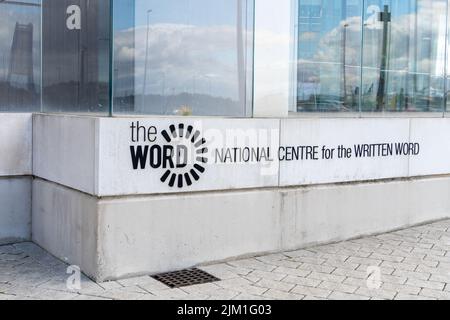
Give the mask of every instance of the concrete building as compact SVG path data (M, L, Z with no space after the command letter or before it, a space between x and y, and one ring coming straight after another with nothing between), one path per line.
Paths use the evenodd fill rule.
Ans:
M449 4L447 0L344 0L334 1L300 0L168 0L71 0L0 0L0 243L32 240L58 258L80 267L87 275L99 281L170 271L233 257L300 248L319 243L332 242L450 217L450 127L448 94L449 74Z

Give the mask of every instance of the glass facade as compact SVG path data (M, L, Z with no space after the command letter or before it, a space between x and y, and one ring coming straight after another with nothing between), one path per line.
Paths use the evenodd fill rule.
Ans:
M299 0L297 94L297 111L302 112L306 111L333 112L339 111L366 112L441 112L445 111L449 60L448 47L448 0L340 0L336 1L318 0Z
M0 0L0 112L27 112L31 111L81 113L104 115L118 114L249 117L253 115L254 61L254 13L257 0L67 0ZM292 46L295 53L290 83L292 87L290 110L295 112L360 113L425 112L429 114L450 111L449 92L450 81L449 20L449 0L296 0L294 8ZM273 45L285 45L287 39L261 31L260 36L272 36ZM271 86L263 78L264 86ZM283 64L274 60L274 66Z
M109 1L105 0L43 0L42 19L42 111L48 112L88 113L101 114L109 114L110 106L109 96L110 42L110 12Z
M253 12L253 1L248 0L164 0L126 0L114 2L114 113L176 115L250 116L252 110Z
M40 49L41 29L40 22L41 0L11 1L0 1L0 112L26 112L39 110L40 104L40 80L41 76L40 67Z
M298 84L297 91L298 111L358 111L358 92L360 84L361 64L360 54L361 40L361 19L360 15L362 3L358 1L346 0L324 1L320 0L299 0L298 45Z

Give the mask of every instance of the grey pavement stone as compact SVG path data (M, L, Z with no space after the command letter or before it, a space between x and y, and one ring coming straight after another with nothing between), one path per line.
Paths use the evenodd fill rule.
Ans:
M161 286L161 289L165 289L169 288L165 286L160 282L154 279L149 276L141 276L143 277L139 277L128 279L121 280L115 281L119 284L124 287L137 286L147 286L145 285L152 286Z
M406 257L391 255L376 253L372 253L370 257L369 258L382 260L384 261L396 263L402 263L405 258Z
M443 291L430 289L425 288L421 290L422 291L418 294L421 296L432 298L435 298L441 300L450 300L450 292Z
M391 275L394 273L395 269L391 267L383 266L378 266L380 269L382 275ZM358 271L366 272L366 275L369 267L378 267L375 265L361 265L355 270ZM390 263L389 261L388 263Z
M315 251L305 250L296 250L298 251L293 251L285 252L284 254L288 257L292 258L301 257L318 257L319 255L319 253Z
M346 262L340 262L339 260L335 260L329 259L327 261L323 263L323 266L328 266L341 269L345 269L353 271L356 270L359 266L360 265L356 263Z
M337 268L335 267L327 266L312 264L306 263L304 263L298 267L298 269L310 271L314 271L324 273L331 273Z
M292 260L280 260L278 261L273 261L267 262L268 265L276 267L281 267L294 268L294 269L298 267L302 264L301 262L297 262Z
M119 282L115 281L108 281L110 282L105 282L97 284L102 288L102 289L107 290L119 288L123 287Z
M220 289L213 292L208 293L209 295L208 300L231 300L239 295L240 295L240 293L235 291L224 289Z
M377 259L368 258L354 257L353 256L347 259L348 262L355 263L363 265L374 266L380 266L383 262L384 264L383 260Z
M313 272L307 277L310 279L314 279L318 280L331 282L342 283L345 279L346 277L333 274L329 274L317 272Z
M429 273L420 272L410 271L399 270L395 270L393 274L393 276L409 278L421 280L429 280L431 276L431 274Z
M255 295L260 295L260 296L265 292L269 290L269 288L261 287L257 286L252 284L253 285L245 285L237 287L229 288L229 290L231 290L246 294Z
M321 280L309 278L305 278L293 276L288 276L281 281L283 282L310 287L317 287L321 282Z
M253 295L249 294L241 293L236 297L231 300L235 300L242 301L249 300L249 301L256 300L274 300L264 296Z
M319 288L317 288L305 286L298 285L300 286L293 287L295 288L290 291L293 293L306 296L310 296L320 298L327 298L332 292L333 291L325 289Z
M324 289L329 290L334 292L336 291L340 293L354 294L353 293L359 288L356 286L354 286L341 283L332 282L326 281L322 281L318 287Z
M93 300L113 300L111 299L98 297L96 296L82 295L78 295L74 297L73 296L72 300L80 300L84 301Z
M251 272L248 276L262 279L279 281L287 276L287 274L277 272L278 269L276 269L272 272L269 272L257 270Z
M309 270L298 269L283 267L279 267L272 272L276 273L280 273L279 274L296 276L301 277L305 277L309 275L313 271Z
M424 258L406 257L403 263L418 265L423 265L434 268L438 266L439 262L438 261L428 260L427 260Z
M228 262L228 264L236 267L240 267L250 269L265 271L269 271L270 272L277 268L275 267L277 266L267 264L260 261L256 259L244 259L246 260L241 260Z
M219 290L223 290L222 287L221 287L214 283L209 283L205 284L201 284L187 287L183 287L182 290L190 294L202 294L209 295L218 291Z
M352 294L335 291L336 292L332 292L328 297L328 299L333 300L369 300L370 298L368 297L355 294Z
M441 267L441 264L439 264L437 268L430 267L423 265L419 265L415 271L418 272L429 273L433 275L435 274L442 275L448 275L450 268L445 267Z
M413 286L402 284L387 283L383 283L381 288L390 291L394 291L402 294L406 294L417 295L422 290L420 289L422 288Z
M322 265L326 260L322 258L316 257L298 257L291 260L294 260L296 262L300 262L298 265L298 266L303 263L310 264L318 265Z
M368 276L366 271L351 270L338 268L334 270L332 274L340 276L350 277L360 279L367 279Z
M285 282L270 280L266 279L262 279L262 280L256 283L255 286L261 287L269 289L274 289L278 291L280 291L289 292L294 286L295 288L295 284L293 284Z
M424 259L425 261L429 261L430 263L435 262L450 264L450 257L445 256L427 255Z
M242 278L249 281L253 284L254 284L262 279L262 278L254 276L248 275L250 276L242 276Z
M351 277L347 277L343 282L343 284L352 285L352 286L361 287L367 287L368 283L367 279L355 278Z
M24 243L0 246L0 300L99 300L103 299L126 300L164 300L169 299L192 300L239 300L250 299L254 300L269 299L294 300L331 299L345 300L370 299L424 300L429 299L450 300L450 219L427 225L405 229L386 234L304 249L203 266L199 268L219 278L218 282L174 289L170 288L148 276L97 284L83 275L81 279L81 289L69 290L66 283L69 275L65 273L68 266L32 243ZM376 266L381 270L381 288L369 290L367 269Z
M417 269L418 264L399 263L392 262L388 261L384 261L381 263L381 267L390 268L397 270L413 271Z
M434 298L425 297L425 296L414 295L402 294L398 294L395 298L395 300L438 300Z
M383 289L370 289L366 287L362 287L357 290L356 289L356 294L363 296L365 296L371 298L376 298L389 300L393 300L397 294L397 292L389 290Z
M398 284L402 285L406 283L407 279L408 278L400 276L394 275L381 275L381 282L386 283Z
M241 276L247 275L253 271L252 269L248 269L233 267L227 264L217 264L219 265L215 265L203 266L198 269L200 269L211 274L212 275L220 279L225 280L230 279L237 278Z
M430 281L441 282L446 283L444 284L449 284L450 282L450 270L448 275L433 274L429 279Z
M315 300L313 301L322 300L327 300L326 298L322 298L311 296L304 296L306 297L302 300L305 301L311 301Z
M263 294L263 296L271 299L280 300L300 300L304 299L304 297L306 296L297 294L285 292L286 291L281 291L274 289L270 289Z
M424 288L439 290L444 290L445 286L445 283L432 281L426 281L415 279L408 279L406 283L408 285Z

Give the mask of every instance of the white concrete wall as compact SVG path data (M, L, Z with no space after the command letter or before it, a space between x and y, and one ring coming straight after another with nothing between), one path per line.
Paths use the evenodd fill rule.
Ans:
M243 255L295 249L319 243L342 240L369 234L378 233L438 219L450 218L450 177L442 178L393 182L286 189L206 194L178 197L151 197L100 202L99 236L100 242L99 252L103 266L99 275L99 279L115 279L137 274L162 272L190 267L199 264Z
M97 252L97 222L98 218L96 198L87 195L62 186L39 179L34 179L32 187L33 196L32 203L32 240L55 256L68 263L79 266L88 276L96 277L99 256Z
M31 236L31 178L27 176L32 174L32 114L20 114L0 113L0 244L29 240Z
M438 219L450 218L450 145L446 137L450 130L450 119L336 119L236 120L204 119L205 128L224 130L250 127L282 130L275 146L320 145L335 146L340 144L402 142L417 142L421 144L421 152L419 156L310 162L302 161L276 164L275 179L261 180L262 169L232 165L221 168L209 167L196 189L170 195L166 187L149 172L131 173L129 130L130 119L98 119L83 117L36 115L34 122L34 168L37 178L33 183L32 229L33 240L56 256L72 264L78 265L96 281L175 270L203 263L249 254L294 249L318 243L342 240L367 234L381 232ZM181 119L145 118L139 121L165 128ZM391 178L404 179L390 182L386 180L370 183L360 181ZM163 195L141 195L144 193L167 193ZM345 181L352 184L330 184ZM260 188L245 190L232 188ZM185 119L186 124L196 120ZM223 192L211 191L224 188Z
M410 163L420 163L428 169L427 175L450 173L450 160L450 152L436 149L434 145L439 144L448 148L450 143L446 143L445 135L441 135L442 130L450 131L450 121L446 119L433 119L432 122L438 127L434 129L427 125L427 119L396 119L392 118L384 119L325 119L315 118L311 119L286 119L281 122L281 146L318 146L319 154L319 160L286 161L280 162L280 186L290 186L360 181L417 176L421 175L418 171L410 172ZM397 156L357 158L354 151L354 145L362 144L399 143L409 143L411 142L420 142L422 148L421 152L422 156L418 159L414 156ZM350 158L338 158L337 149L341 145L351 149L353 153ZM322 159L321 155L323 146L334 150L334 157L330 159ZM425 121L425 129L421 131L422 121ZM447 167L441 164L447 161ZM413 127L410 122L416 123ZM419 129L419 134L414 133Z
M450 144L446 138L450 133L450 118L381 118L359 119L355 118L333 119L312 118L308 119L266 119L142 118L100 118L42 115L36 115L34 119L34 175L86 193L98 196L115 196L227 190L323 184L450 174ZM210 159L199 181L183 188L171 187L160 180L166 170L161 167L156 169L149 168L134 170L131 161L130 146L167 145L160 132L180 123L193 126L196 130L200 130L207 141ZM216 163L215 149L242 147L270 147L273 161ZM354 146L360 144L393 144L398 143L420 143L420 155L398 155L367 157L355 157ZM323 146L334 150L334 157L330 159L298 159L278 162L278 147L317 146L320 156ZM155 142L132 142L130 125L138 121L147 128L154 126L157 132ZM354 154L349 158L338 158L337 148L342 145L351 149ZM184 170L174 171L183 174Z
M276 152L279 146L279 127L280 121L276 119L235 119L157 118L103 118L99 120L98 179L98 190L94 193L99 196L114 196L189 192L244 189L249 188L273 187L278 185L278 162L270 163L271 168L267 168L266 164L260 162L238 163L215 163L215 149L239 147L243 148L247 146L265 148L270 147L272 151L272 157L276 158ZM148 160L146 170L133 170L130 152L130 146L141 146L154 145L163 146L167 144L160 133L164 130L168 131L171 124L177 127L181 122L186 128L190 125L201 132L207 143L203 145L209 149L209 161L204 172L199 180L194 182L191 186L180 189L161 182L161 178L167 170L162 168L155 169L149 168ZM157 140L153 143L146 142L135 143L131 141L130 125L137 120L145 127L155 126L157 130Z
M450 217L450 177L431 178L386 182L324 186L300 189L288 189L282 192L283 206L281 210L283 214L282 229L279 234L283 236L282 247L286 249L292 249L302 246L344 240L355 237L392 230L426 222Z
M10 114L0 113L0 176L31 175L32 171L32 114Z
M320 243L343 240L364 235L383 232L416 224L450 217L450 176L439 178L413 179L401 181L295 188L176 195L99 199L36 178L33 184L33 240L56 256L69 263L79 265L86 274L99 281L170 271L238 256L301 248Z
M96 186L96 172L99 160L96 158L98 148L97 135L97 126L98 118L90 117L81 117L65 115L53 115L35 114L33 117L33 174L38 177L51 181L91 194L95 194Z
M31 238L31 177L0 177L0 245L3 244L24 241L29 241Z
M100 253L103 266L99 275L100 279L113 279L141 273L155 273L193 266L199 263L223 259L243 254L275 250L281 247L279 232L281 228L280 199L278 192L268 191L246 192L214 193L185 196L177 196L147 197L131 199L105 200L100 202L99 211L100 218L99 223Z

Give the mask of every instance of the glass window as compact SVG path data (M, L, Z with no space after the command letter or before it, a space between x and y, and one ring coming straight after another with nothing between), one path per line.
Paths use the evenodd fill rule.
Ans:
M331 112L340 111L359 111L360 70L361 20L361 9L362 1L356 0L299 0L298 46L297 99L297 111Z
M446 64L448 28L447 0L343 0L337 1L315 0L299 0L297 95L297 111L353 111L374 112L443 112L445 103L446 79L449 63Z
M114 109L114 113L173 115L246 116L251 115L252 104L253 18L253 1L249 0L164 0L125 0L114 2Z
M12 0L8 1L0 1L0 112L26 112L39 110L40 102L40 12L40 0L27 0L15 1Z
M102 114L109 113L110 107L109 99L110 39L110 14L109 1L103 0L44 0L42 15L42 79L43 85L42 107L44 112L68 112Z
M447 18L446 12L447 0L366 0L364 21L363 90L362 111L419 111L424 112L431 111L442 112L444 104L444 86Z

